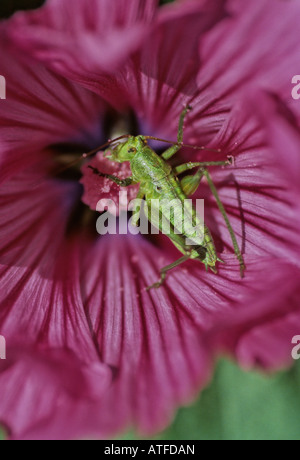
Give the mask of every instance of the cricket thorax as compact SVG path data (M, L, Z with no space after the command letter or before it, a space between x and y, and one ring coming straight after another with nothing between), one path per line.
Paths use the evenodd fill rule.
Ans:
M134 177L136 181L146 182L157 183L168 176L172 173L172 169L170 165L161 158L148 146L144 146L144 148L138 151L131 162L131 170Z

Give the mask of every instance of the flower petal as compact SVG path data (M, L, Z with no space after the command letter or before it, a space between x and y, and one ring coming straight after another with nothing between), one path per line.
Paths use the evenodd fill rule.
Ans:
M0 110L1 125L0 130L0 155L1 181L41 159L41 151L50 145L70 140L88 144L91 140L99 139L99 121L100 115L103 111L103 102L96 96L45 69L44 67L14 48L5 38L5 28L2 27L0 35L1 65L1 73L6 77L7 91L7 99L0 102Z
M300 181L300 133L295 116L294 112L289 111L285 104L273 95L269 97L263 96L264 103L261 103L258 108L257 113L261 118L267 130L267 135L270 140L270 143L275 154L274 159L281 165L283 174L285 171L287 180L293 183L297 193L299 193Z
M0 366L0 385L2 397L0 404L0 418L9 428L12 438L64 438L90 433L90 412L95 400L100 399L110 380L110 370L100 362L83 306L81 294L78 259L79 245L77 239L67 242L64 236L68 217L73 202L77 195L74 185L65 185L46 181L37 187L33 186L40 177L40 171L20 175L2 185L0 199L0 235L1 239L0 262L1 295L0 304L0 331L7 341L7 361Z
M10 25L12 35L17 42L34 56L55 70L73 80L80 81L89 80L91 84L96 81L101 74L110 74L120 67L136 49L140 47L144 39L150 32L158 0L134 0L130 2L123 0L116 0L112 3L105 0L92 0L88 2L84 0L75 0L71 3L67 0L48 0L45 6L37 11L29 13L20 13L14 17Z
M202 124L206 125L218 117L224 120L224 116L236 100L246 93L248 86L256 86L268 91L276 93L284 100L292 104L294 109L299 115L299 108L292 99L291 94L292 87L291 82L292 77L298 73L298 63L299 59L297 25L300 12L300 4L296 2L283 2L279 0L273 0L271 9L269 0L255 0L241 6L240 2L235 0L227 2L227 7L231 15L206 35L200 42L199 52L202 65L198 73L198 95L193 103L194 106L199 105L199 115L202 114Z
M177 96L182 98L179 109L185 100L192 95L196 86L195 79L199 63L197 52L199 37L225 16L224 0L217 0L213 2L206 0L189 0L168 5L158 10L157 15L154 1L134 0L131 4L129 28L126 23L127 14L124 13L125 20L124 39L117 39L119 50L124 57L124 64L117 69L113 61L115 57L115 48L112 43L102 43L103 32L83 19L90 14L90 9L83 0L78 1L78 9L72 9L72 14L65 15L65 8L71 8L67 0L58 2L54 0L48 4L53 16L58 18L60 25L50 24L48 17L42 10L32 13L26 13L16 17L17 28L14 19L10 23L11 36L21 48L25 48L33 56L40 59L49 66L100 95L118 110L133 106L141 117L156 127L160 127L162 114L166 116L172 115L172 99ZM46 24L48 28L45 40L53 36L53 30L62 29L69 31L67 38L40 55L39 45L45 34L40 32ZM103 16L99 24L105 23L105 29L114 25L116 7L106 0L98 1L93 0L92 5L99 3ZM142 40L132 37L136 52L130 60L126 47L126 35L131 41L131 28L140 27L141 22L146 33ZM77 46L77 40L86 45L91 34L95 36L96 45L88 42L88 50L84 53L88 58L87 66L74 64L83 59L83 53L78 52L82 45ZM96 53L99 61L109 54L112 60L95 69L95 56L90 57L91 53ZM53 47L57 53L66 53L62 64L56 64L56 54L52 55ZM99 46L105 46L105 52L99 54ZM164 120L165 127L174 118L170 116L170 120ZM128 8L128 2L121 0L121 4ZM64 43L70 44L71 50L65 48ZM184 29L184 34L175 32ZM174 108L178 112L178 104Z
M23 343L14 344L10 339L7 343L8 360L0 362L0 387L2 396L0 407L0 423L4 423L8 436L12 439L69 439L92 433L94 428L90 421L95 401L103 396L110 380L110 373L106 366L99 363L83 367L80 357L64 348L40 349L36 346L27 348ZM96 389L95 380L98 384Z
M99 403L98 417L99 429L107 435L133 425L141 432L154 432L166 426L178 404L186 403L195 395L197 390L207 382L210 371L209 352L202 341L198 329L183 308L165 287L147 293L144 288L158 277L159 269L165 262L163 251L159 251L140 236L107 235L101 238L96 245L85 251L83 265L84 269L82 283L85 287L87 313L97 339L102 360L114 370L114 382L103 401ZM190 308L186 297L186 311Z

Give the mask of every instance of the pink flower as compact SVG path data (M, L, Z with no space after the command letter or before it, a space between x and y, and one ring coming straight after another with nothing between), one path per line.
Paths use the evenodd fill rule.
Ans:
M7 361L0 364L0 391L8 396L0 402L0 418L14 438L60 438L88 435L107 436L131 425L144 433L160 430L169 422L176 407L190 400L209 379L214 355L226 348L244 365L261 364L263 368L276 368L290 363L290 340L299 330L299 200L298 172L289 165L298 165L298 108L290 98L290 77L297 73L297 23L300 10L298 3L275 0L270 11L268 1L255 0L242 8L237 0L215 2L188 0L160 9L155 1L119 1L117 6L109 1L72 2L72 12L68 0L49 0L44 8L35 12L18 14L2 27L1 42L4 74L8 82L7 101L0 105L0 162L1 166L0 213L0 274L1 278L0 333L7 338ZM213 233L218 251L226 263L220 266L219 274L206 273L203 265L191 261L171 273L161 288L147 292L144 288L157 280L160 268L178 258L178 252L166 237L160 237L153 241L142 236L120 235L95 236L95 216L81 201L78 168L70 169L69 179L53 175L55 161L66 163L64 154L69 153L70 161L104 142L118 128L120 119L129 122L128 131L175 139L179 114L188 101L194 108L186 120L185 142L219 148L221 153L182 151L181 158L221 160L232 154L236 162L230 167L211 171L243 252L247 267L245 278L241 280L228 231L206 184L202 184L195 197L205 197L207 222Z
M84 188L84 193L81 199L88 206L93 210L100 212L105 211L105 204L113 202L115 206L114 209L110 209L110 212L115 211L118 215L120 206L122 210L127 210L130 202L136 198L139 187L137 184L131 185L125 189L125 198L123 192L123 201L122 198L122 191L120 190L120 186L113 182L109 178L97 176L91 168L91 167L106 174L112 174L116 176L120 179L125 179L131 175L130 165L129 162L117 163L111 161L103 156L103 152L98 152L98 154L92 158L92 160L83 166L82 170L83 176L80 182L81 182Z

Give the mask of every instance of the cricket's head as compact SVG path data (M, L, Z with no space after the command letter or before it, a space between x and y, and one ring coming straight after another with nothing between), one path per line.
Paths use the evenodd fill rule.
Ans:
M122 163L123 162L132 160L138 151L140 151L147 143L146 139L142 136L129 136L125 142L121 142L117 144L117 145L106 150L104 154L105 157L110 159L110 160Z

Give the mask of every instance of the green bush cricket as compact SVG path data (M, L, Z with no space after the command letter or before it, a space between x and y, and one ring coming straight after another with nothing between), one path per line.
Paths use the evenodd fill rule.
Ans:
M83 156L85 158L108 146L111 147L104 152L105 157L114 162L129 162L132 175L124 179L120 179L116 176L102 173L96 168L89 166L96 175L108 178L121 187L126 187L133 184L139 184L138 199L145 199L147 206L147 216L150 222L161 230L161 219L151 222L151 203L163 200L168 202L175 200L183 207L188 197L196 191L200 184L201 179L205 177L225 222L231 237L235 254L239 262L241 278L245 269L245 264L232 227L224 207L207 168L211 166L226 166L232 164L231 156L224 161L200 162L188 162L172 168L168 161L184 146L194 149L220 151L219 150L183 144L183 130L184 120L191 107L186 105L180 116L177 138L177 142L172 142L152 136L137 135L139 136L124 135L112 140ZM201 244L190 246L185 241L196 236L184 231L181 234L175 231L174 214L171 218L170 232L168 236L183 256L160 270L160 279L146 289L158 288L163 284L167 273L172 269L190 259L198 260L215 273L217 273L216 263L223 261L218 257L213 239L209 228L199 220L195 209L192 205L189 210L193 223L199 223L199 240L201 237ZM148 144L147 140L152 139L173 144L159 156ZM138 206L134 211L132 220L137 226L140 210ZM180 181L178 176L197 167L196 174L184 176ZM163 206L159 204L158 213L161 217L164 213Z

